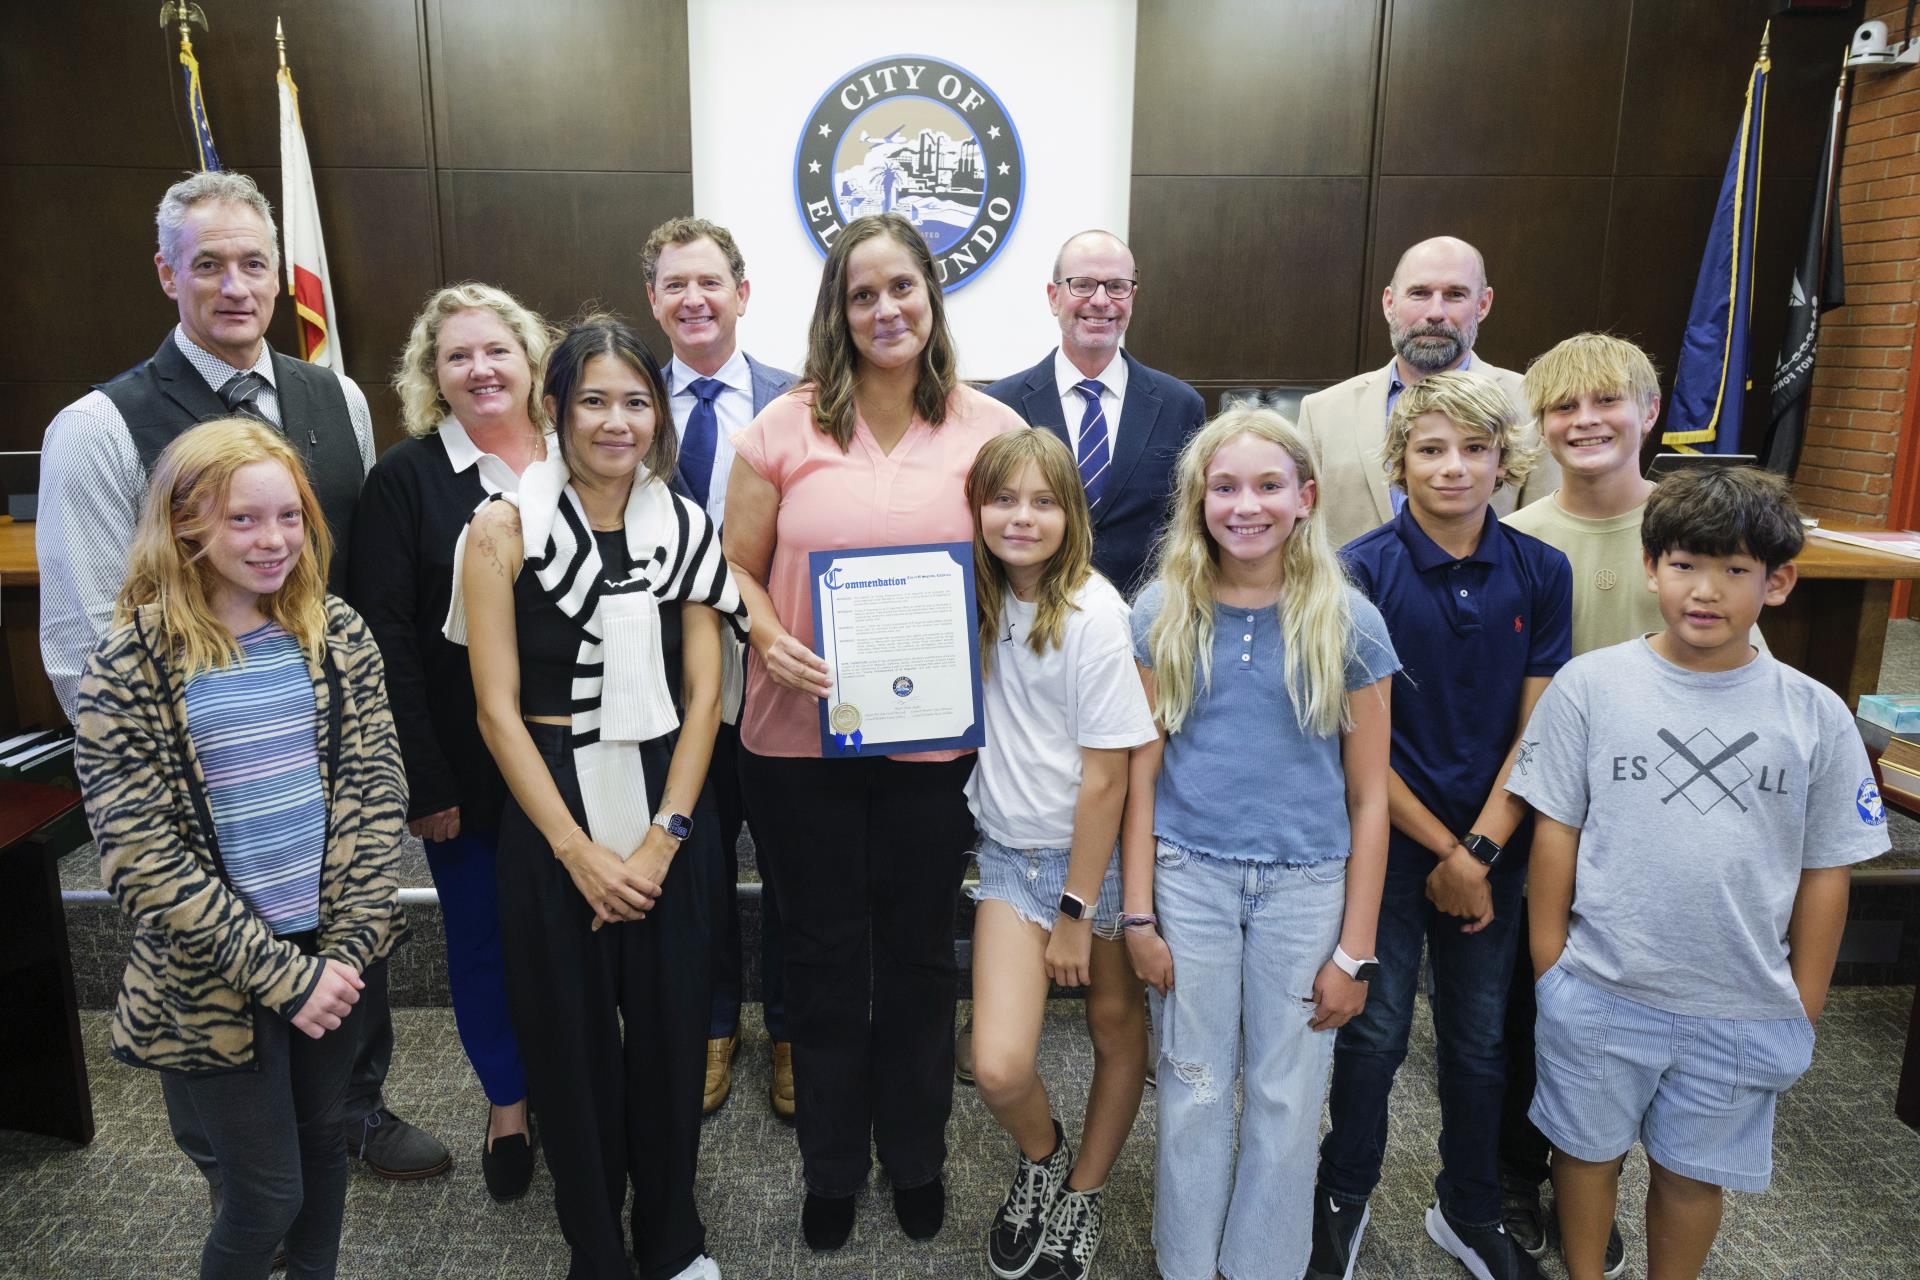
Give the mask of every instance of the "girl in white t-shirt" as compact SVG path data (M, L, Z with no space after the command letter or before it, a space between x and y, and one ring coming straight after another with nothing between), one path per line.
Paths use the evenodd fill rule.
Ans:
M1132 663L1128 608L1113 586L1091 568L1091 518L1078 471L1064 444L1043 430L1005 433L982 447L969 475L983 668L986 741L967 789L979 833L973 965L974 1068L981 1097L1019 1147L1016 1174L988 1235L988 1263L997 1277L1054 1280L1086 1276L1100 1236L1100 1193L1139 1108L1147 1059L1143 991L1123 947L1116 845L1126 792L1129 751L1157 738L1151 712ZM1036 1056L1050 983L1090 987L1085 1010L1096 1057L1077 1163L1036 1071Z

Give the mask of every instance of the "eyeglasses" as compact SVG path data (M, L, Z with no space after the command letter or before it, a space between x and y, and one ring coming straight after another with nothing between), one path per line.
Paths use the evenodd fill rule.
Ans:
M1138 285L1138 281L1124 278L1105 280L1084 276L1075 276L1053 281L1057 285L1064 284L1072 295L1081 298L1091 298L1098 289L1104 289L1109 299L1113 301L1123 301L1130 297Z

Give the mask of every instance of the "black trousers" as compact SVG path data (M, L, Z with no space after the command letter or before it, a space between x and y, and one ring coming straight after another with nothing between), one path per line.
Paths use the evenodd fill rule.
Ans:
M753 814L769 816L754 827L785 916L787 1029L793 1042L798 1131L807 1187L818 1195L853 1195L866 1181L874 1148L894 1187L922 1186L940 1176L946 1153L945 1129L952 1103L953 1022L958 977L953 944L957 894L974 832L963 791L974 758L938 763L897 762L881 757L835 759L763 757L742 749L742 776Z
M1499 1165L1502 1178L1539 1185L1548 1179L1550 1145L1527 1115L1536 1085L1534 971L1529 944L1529 919L1524 897L1519 914L1520 944L1513 971L1505 1015L1506 1088L1503 1101L1499 1147Z
M201 1255L200 1280L262 1277L284 1238L292 1280L331 1280L336 1270L347 1177L347 1155L341 1125L341 1104L366 1011L357 1005L339 1027L314 1040L282 1018L255 1007L254 1068L208 1074L160 1073L163 1096L173 1131L190 1133L203 1144L221 1175L216 1194L217 1212Z
M739 772L739 734L736 726L721 723L717 733L709 775L720 825L720 839L713 847L715 859L712 881L713 946L712 951L712 1011L708 1038L721 1040L737 1031L743 994L743 952L738 900L738 838L748 815ZM755 862L762 880L761 903L760 971L764 1024L773 1042L788 1040L785 1024L784 971L782 932L777 898L768 879L765 851L755 826ZM779 814L768 814L763 823L779 821Z
M571 1280L629 1277L621 1218L629 1178L633 1184L632 1246L640 1280L671 1278L705 1251L705 1234L693 1195L699 1141L708 1010L708 853L690 845L717 838L711 798L704 795L692 816L695 834L673 859L660 899L644 920L591 929L593 912L546 841L512 799L503 816L497 864L501 926L508 1004L526 1068L530 1101L554 1184L557 1217L571 1251ZM576 821L585 821L566 728L529 724L528 729ZM672 736L640 745L650 804L657 809L671 756Z

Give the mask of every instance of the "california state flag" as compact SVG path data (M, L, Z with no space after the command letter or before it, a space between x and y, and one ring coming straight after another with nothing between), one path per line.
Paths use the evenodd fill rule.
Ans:
M289 291L294 299L301 357L313 363L337 369L345 369L312 174L298 109L298 92L289 69L283 66L277 73L282 161L282 221Z

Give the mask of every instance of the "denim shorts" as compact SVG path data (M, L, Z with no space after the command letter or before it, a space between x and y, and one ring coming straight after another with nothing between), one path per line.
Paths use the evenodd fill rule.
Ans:
M1050 931L1066 886L1070 850L1063 848L1016 849L1002 844L981 833L974 851L979 870L979 885L968 893L977 902L994 900L1006 902L1020 918ZM1122 898L1117 847L1109 860L1093 910L1094 936L1115 941L1123 935L1119 920Z
M1771 1174L1771 1141L1776 1099L1809 1068L1816 1034L1805 1017L1770 1020L1719 1019L1668 1014L1607 991L1557 964L1537 981L1536 1059L1538 1080L1529 1116L1553 1145L1580 1160L1600 1163L1618 1158L1639 1138L1651 1159L1673 1172L1709 1184L1751 1193L1767 1189Z

